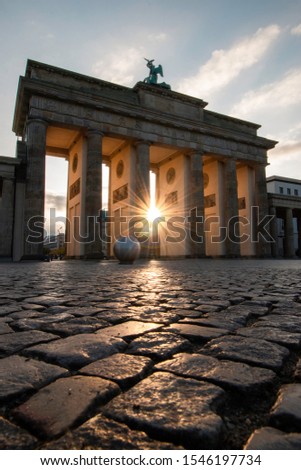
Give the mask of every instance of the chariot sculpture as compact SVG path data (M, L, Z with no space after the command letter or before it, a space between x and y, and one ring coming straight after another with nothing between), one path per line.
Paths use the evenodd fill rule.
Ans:
M164 88L171 89L170 85L166 84L165 82L159 83L158 82L158 76L159 74L162 78L163 76L163 70L162 65L155 66L153 63L154 59L150 60L145 58L147 62L147 64L146 64L149 69L149 76L144 79L144 83L159 86Z

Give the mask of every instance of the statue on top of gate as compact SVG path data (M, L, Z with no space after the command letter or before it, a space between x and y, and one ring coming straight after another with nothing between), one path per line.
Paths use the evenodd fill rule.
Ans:
M156 85L164 88L171 89L170 85L166 84L165 82L159 83L157 82L158 78L158 75L161 75L163 78L163 70L162 65L158 65L157 67L153 64L154 60L155 59L150 60L145 58L147 62L147 64L146 64L149 69L149 76L144 79L144 83L150 84L152 85Z

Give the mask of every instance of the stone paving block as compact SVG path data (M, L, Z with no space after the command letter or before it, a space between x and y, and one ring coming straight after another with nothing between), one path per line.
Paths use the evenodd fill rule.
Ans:
M59 336L48 333L42 332L35 330L30 331L17 332L5 334L0 336L0 358L10 354L13 354L31 345L39 343L45 343L54 340Z
M147 304L148 305L140 306L132 305L129 307L129 311L131 314L140 315L154 314L159 313L159 314L165 311L165 309L158 305L151 305L150 307L150 299Z
M98 305L99 309L121 309L126 307L130 305L130 302L111 301L100 301Z
M0 360L0 400L5 401L18 395L39 388L60 377L69 374L67 370L57 366L15 355Z
M301 333L294 333L275 328L259 327L255 323L253 327L241 328L237 329L236 333L243 336L256 338L263 339L282 345L288 348L294 349L298 349L301 344Z
M217 312L221 310L221 307L213 304L200 304L196 306L195 310L198 311L205 313L213 312Z
M62 305L63 303L67 301L67 298L46 295L42 295L36 297L26 298L25 302L28 303L32 303L49 307L58 305Z
M258 297L254 298L253 296L253 298L249 300L245 300L242 305L254 307L264 307L269 308L272 306L272 302L270 300L268 301L262 298L260 300Z
M25 310L33 310L42 311L45 307L41 305L37 304L29 303L22 302L22 309Z
M281 369L285 361L289 355L289 350L282 346L260 339L238 336L229 335L224 337L218 338L211 341L205 345L203 351L220 359L227 359L241 362L245 362L251 365L257 366L270 369L277 371Z
M301 432L301 384L297 383L298 384L288 384L281 386L281 387L278 393L278 398L271 411L270 418L270 424L284 431L293 432Z
M0 319L0 335L8 333L13 333L14 331L9 325L9 324L5 318L5 320L1 318Z
M91 306L88 306L84 307L63 307L67 310L65 311L70 315L78 317L92 316L95 315L101 311L103 309L96 307Z
M254 431L248 440L244 447L244 450L301 450L301 433L286 433L274 428L270 427L263 427Z
M202 298L200 299L196 299L195 301L196 305L198 305L200 307L204 306L206 308L207 306L212 307L216 307L220 310L223 310L229 307L230 307L231 303L229 300L227 300L219 298L211 298L206 299ZM214 311L216 310L212 310L210 311Z
M170 331L184 336L191 339L206 341L225 335L230 332L228 330L219 328L203 326L199 326L194 324L182 323L169 324L171 325L165 331Z
M155 360L162 360L167 358L178 352L185 350L191 346L190 342L180 336L170 332L162 331L164 332L151 332L144 335L134 340L130 343L129 347L126 352L130 354L136 354L150 357Z
M63 336L68 336L87 333L92 333L99 329L104 328L111 325L107 321L92 317L86 316L88 317L81 317L73 318L65 322L50 323L43 325L42 329L49 332Z
M24 292L22 292L22 285L21 288L18 290L16 290L16 286L17 288L16 284L13 289L9 290L7 289L4 290L6 291L0 294L0 298L4 298L9 300L13 302L15 301L16 302L23 301L26 297L27 294ZM8 287L11 288L11 286Z
M282 307L278 307L278 305L273 309L272 313L276 315L285 315L301 317L301 304L297 305L299 304L293 303L291 301L290 306Z
M96 377L73 376L75 377L62 378L43 388L27 401L13 410L13 415L15 419L37 436L48 439L54 438L60 435L65 431L86 418L94 407L104 404L118 394L120 390L118 386L112 382Z
M192 303L186 302L188 303L171 302L167 302L169 303L163 303L159 306L162 308L168 309L169 310L173 309L178 310L188 310L190 311L195 309L196 305ZM200 310L199 313L201 313Z
M245 319L236 318L235 315L227 315L226 311L222 313L211 313L203 315L198 318L190 318L192 317L183 318L179 323L188 323L195 324L201 326L206 326L225 329L229 331L234 331L241 327L247 323Z
M52 306L47 308L43 307L43 313L48 316L51 315L64 313L68 313L68 307L67 307L64 305L55 305L57 306Z
M104 320L112 324L121 323L119 322L125 321L130 319L134 316L132 312L128 309L123 309L121 310L105 310L95 315L95 318L99 318L100 320Z
M44 326L51 323L62 322L74 318L73 316L68 314L64 312L64 313L55 314L51 316L44 316L32 318L25 318L14 321L11 325L17 330L28 330L43 329Z
M101 360L96 361L81 369L79 372L86 375L96 376L111 380L117 383L120 387L124 388L135 383L145 377L146 374L153 364L153 361L147 358L139 356L134 356L127 354L118 353Z
M299 358L296 364L294 375L294 379L298 382L301 382L301 359Z
M0 295L0 307L4 305L14 304L13 303L13 301L9 299L5 296L5 294ZM2 287L3 289L3 287L1 284L0 287Z
M166 325L167 325L173 322L177 322L180 318L179 316L172 311L168 312L161 311L157 312L154 312L150 313L150 312L138 314L134 314L134 316L130 318L133 320L145 322L151 322L160 323Z
M244 319L248 319L252 317L261 317L267 315L269 311L269 308L264 306L248 304L246 306L245 303L239 303L241 304L231 306L227 309L227 313L235 314L246 317Z
M176 309L174 310L173 311L175 315L182 317L197 318L201 318L202 314L202 312L191 309L192 310L180 309Z
M165 442L161 442L149 438L144 432L130 429L125 425L109 419L100 414L85 423L73 431L68 433L59 439L43 446L43 449L52 450L70 450L74 449L89 450L176 450L180 450L184 448Z
M220 417L214 411L216 407L223 402L224 390L214 385L192 379L180 378L168 373L157 372L143 380L126 392L117 397L104 407L103 411L106 416L140 429L155 437L176 443L180 442L189 448L216 448L223 429L223 423Z
M11 423L4 418L0 417L0 450L30 450L35 449L38 443L38 440L23 429Z
M47 315L46 313L38 310L20 310L20 311L10 314L10 318L13 320L27 319L34 318L42 318Z
M294 333L301 333L301 317L285 315L279 315L271 314L259 319L262 327L273 328L277 328ZM259 322L258 325L259 327Z
M160 363L155 366L155 369L172 373L200 380L208 380L222 387L233 389L241 393L249 394L250 393L257 393L265 387L272 385L275 381L277 377L275 373L269 370L257 367L253 367L243 363L223 360L219 360L213 357L197 354L179 353L171 359Z
M19 305L17 304L9 304L5 305L1 305L0 308L0 317L6 316L14 312L20 311L21 309Z
M127 345L122 339L111 337L107 334L102 334L102 330L97 330L100 332L88 334L81 334L54 341L48 344L42 344L26 349L25 354L32 356L37 356L47 361L52 362L67 368L76 369L84 366L94 361L124 350Z
M162 327L163 325L159 323L153 323L134 321L128 321L113 326L102 329L102 334L110 336L119 337L125 340L129 340L141 335L147 332L151 331L156 330Z

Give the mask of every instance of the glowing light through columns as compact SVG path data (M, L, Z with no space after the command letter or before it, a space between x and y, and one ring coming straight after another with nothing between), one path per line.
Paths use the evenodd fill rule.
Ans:
M151 223L156 219L161 216L161 212L160 211L156 205L156 176L154 172L150 172L150 205L147 211L147 218L150 223Z

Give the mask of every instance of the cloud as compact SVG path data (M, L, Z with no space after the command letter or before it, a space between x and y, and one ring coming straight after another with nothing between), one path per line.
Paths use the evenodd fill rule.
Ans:
M58 194L50 192L46 194L45 207L46 205L46 211L50 208L54 208L59 212L65 212L66 208L66 196L62 195L58 195Z
M271 150L273 157L279 157L283 158L289 155L292 155L297 154L301 155L301 141L297 141L293 142L287 142L279 143L276 147L275 149Z
M136 71L141 67L141 62L144 55L142 48L136 48L133 47L129 48L120 48L116 51L107 55L102 59L93 64L92 69L92 75L104 80L126 86L131 86L137 75Z
M196 75L185 79L179 86L178 91L187 94L202 97L206 97L214 92L225 87L243 71L249 68L261 60L269 48L280 34L280 29L278 25L270 25L270 26L258 29L254 35L245 38L235 44L229 50L215 50L208 62L201 67Z
M293 69L287 72L285 76L281 80L270 83L261 87L257 90L252 90L246 93L242 98L240 102L234 105L231 111L231 114L238 115L249 115L253 112L261 111L269 108L269 110L281 107L293 106L301 102L301 68Z
M295 27L291 29L291 34L294 35L301 35L301 24L300 24Z
M159 33L152 33L148 34L147 38L151 41L156 42L160 42L158 43L165 42L168 37L169 36L165 33L161 33L163 32Z

